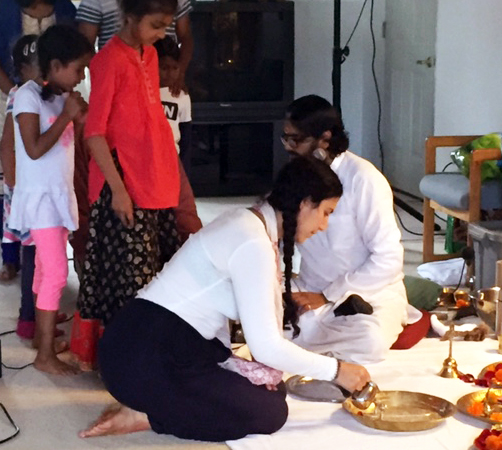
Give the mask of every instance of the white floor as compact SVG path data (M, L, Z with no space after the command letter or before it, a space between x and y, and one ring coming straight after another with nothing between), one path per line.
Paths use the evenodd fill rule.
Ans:
M225 444L211 444L180 440L169 436L160 436L150 432L137 433L133 435L80 440L77 436L77 431L87 426L112 399L105 391L96 373L86 373L72 377L63 377L51 376L41 373L30 366L22 370L3 369L3 376L0 380L0 401L7 409L21 429L19 436L1 447L7 449L27 450L106 449L149 450L172 448L192 450L199 449L226 448ZM19 304L19 278L12 282L0 286L0 333L15 329ZM1 337L3 363L9 366L21 366L34 360L35 353L29 342L21 340L14 333ZM205 224L230 207L252 204L254 198L200 199L197 202L201 218ZM421 237L403 231L403 243L405 247L405 272L412 275L416 274L416 266L421 263ZM62 310L71 314L74 310L79 281L72 270L62 303ZM422 224L404 212L399 213L406 227L412 231L421 233ZM11 431L7 420L0 410L0 440L9 435ZM71 323L62 326L69 332ZM412 202L416 207L420 208L420 202ZM441 238L438 248L443 244Z

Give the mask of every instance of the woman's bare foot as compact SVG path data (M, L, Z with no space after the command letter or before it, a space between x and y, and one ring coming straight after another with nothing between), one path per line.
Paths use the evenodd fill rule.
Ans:
M97 421L86 430L80 432L79 437L84 438L97 436L125 434L142 431L150 430L151 426L145 413L139 412L118 403L107 408L102 414Z
M0 281L5 282L13 280L16 276L17 275L17 271L15 265L11 263L5 263L0 269Z
M74 375L80 372L78 368L70 365L58 359L55 355L45 357L38 354L34 362L34 367L39 370L50 374L61 375Z

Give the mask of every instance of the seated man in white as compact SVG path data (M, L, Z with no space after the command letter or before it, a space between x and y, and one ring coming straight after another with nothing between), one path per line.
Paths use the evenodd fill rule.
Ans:
M418 321L423 315L408 304L403 278L403 248L400 242L401 235L394 216L392 191L385 177L368 161L347 150L349 142L339 115L329 102L314 94L296 100L288 108L284 125L283 142L286 150L293 155L312 154L325 161L339 177L344 187L344 194L336 210L330 217L328 229L317 234L300 246L301 260L300 272L296 282L298 292L293 295L303 312L300 318L301 335L293 341L306 349L322 353L330 353L337 358L360 363L370 363L382 360L395 342L406 324Z

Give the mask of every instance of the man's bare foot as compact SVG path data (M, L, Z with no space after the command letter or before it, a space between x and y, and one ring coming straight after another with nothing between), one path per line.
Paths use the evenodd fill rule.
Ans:
M79 437L84 438L97 436L125 434L142 431L150 430L151 426L145 413L139 412L118 403L107 408L101 415L98 420L94 423L86 430L80 432Z
M67 341L55 341L54 344L54 352L57 354L62 353L68 350L69 349L69 345ZM32 342L32 347L38 350L39 346L39 338L38 340L36 336Z
M16 276L17 275L17 271L15 265L11 263L5 263L0 269L0 281L5 282L13 280Z
M54 355L52 356L42 357L38 354L34 362L34 367L39 370L50 374L61 375L72 375L77 374L80 372L78 368L70 365L60 360Z

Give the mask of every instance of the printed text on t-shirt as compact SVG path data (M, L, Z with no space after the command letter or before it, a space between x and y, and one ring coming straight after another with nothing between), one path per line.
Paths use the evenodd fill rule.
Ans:
M178 110L179 108L177 103L168 102L166 101L162 101L162 103L166 117L171 120L176 120L178 115Z

